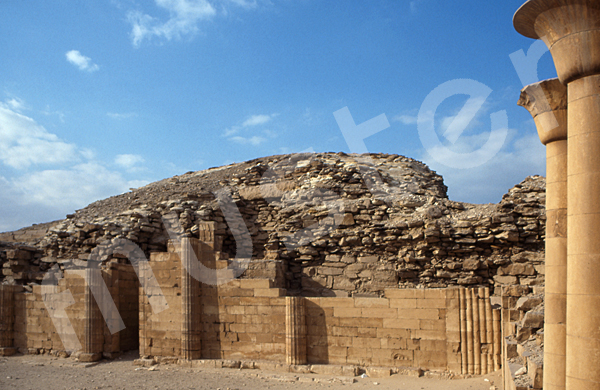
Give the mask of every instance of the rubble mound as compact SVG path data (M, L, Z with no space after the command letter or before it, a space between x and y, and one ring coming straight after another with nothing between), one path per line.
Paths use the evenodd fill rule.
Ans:
M11 241L0 248L4 283L39 283L49 267L85 266L87 260L127 262L123 251L114 251L115 242L137 247L148 257L151 252L164 252L172 234L198 236L199 223L213 221L221 259L251 258L253 263L244 277L253 277L259 268L274 271L268 277L274 278L293 295L318 296L380 295L387 287L443 287L455 285L508 286L535 286L543 284L543 250L545 223L545 180L541 176L530 177L510 190L499 204L476 205L449 200L442 177L420 162L403 156L383 154L358 155L339 153L318 153L271 156L168 178L117 196L95 202L60 221L0 234L0 241Z

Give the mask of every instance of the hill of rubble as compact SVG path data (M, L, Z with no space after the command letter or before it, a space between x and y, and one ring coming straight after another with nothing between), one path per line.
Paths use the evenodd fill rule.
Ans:
M221 258L252 257L251 265L244 277L266 272L291 294L348 296L354 294L378 295L387 287L443 287L452 285L511 286L527 289L543 284L543 261L545 218L545 180L541 177L529 177L508 191L499 204L475 205L448 200L443 178L422 163L403 156L382 154L352 155L341 153L317 153L272 156L173 177L92 204L69 215L63 220L0 234L0 257L3 283L39 283L46 271L56 263L61 267L84 266L90 257L103 261L128 261L109 247L118 240L140 248L148 258L151 252L165 251L170 234L197 236L199 222L214 221Z

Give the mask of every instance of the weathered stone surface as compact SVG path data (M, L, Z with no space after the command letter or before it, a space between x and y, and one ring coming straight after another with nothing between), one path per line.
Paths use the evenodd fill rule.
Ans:
M528 311L525 315L521 323L522 328L523 327L532 328L542 328L544 324L544 314L543 312L535 311Z
M543 258L545 185L543 177L531 177L511 189L498 205L471 205L448 200L442 178L418 161L396 155L374 154L369 156L381 179L382 193L369 188L362 175L361 164L365 156L327 153L314 154L273 156L205 171L192 172L153 183L124 194L96 202L74 213L70 218L47 225L39 225L0 236L12 239L29 237L27 245L11 243L0 244L1 277L7 282L39 283L46 270L57 263L62 268L71 264L84 266L89 259L126 262L129 255L140 249L149 259L150 253L167 251L167 224L176 233L197 237L200 221L215 221L216 250L223 259L232 258L242 249L252 256L252 262L243 277L273 277L282 287L295 294L331 296L333 290L350 294L381 294L386 287L435 287L467 285L539 285L543 280ZM237 243L232 231L240 227L228 223L213 193L225 187L229 189L235 206L243 218L252 239L245 244ZM128 244L115 251L114 242L128 239ZM273 267L267 269L260 261L272 261Z

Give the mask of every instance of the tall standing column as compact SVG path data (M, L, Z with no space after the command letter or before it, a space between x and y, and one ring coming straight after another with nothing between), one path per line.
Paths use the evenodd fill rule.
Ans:
M528 86L523 89L518 104L526 108L534 118L540 140L546 147L546 216L545 265L546 284L545 288L544 361L544 389L549 390L565 389L566 330L567 258L567 88L556 78Z
M199 316L200 304L199 300L200 284L192 275L193 271L193 267L197 267L198 260L194 252L194 246L198 248L198 240L184 237L181 241L181 250L180 254L182 263L182 305L181 352L182 358L188 360L197 359L201 357L200 319Z
M103 343L103 335L104 331L101 313L97 302L92 291L98 291L97 287L103 282L102 277L102 273L99 267L93 266L85 269L85 281L87 285L85 290L84 297L85 310L84 319L84 339L82 345L82 353L79 354L78 359L85 362L92 362L102 359Z
M286 363L292 365L303 365L307 363L306 325L304 299L301 297L286 297Z
M600 356L600 65L600 2L596 0L530 0L523 5L515 15L514 22L516 30L527 37L544 40L550 49L560 81L568 87L568 166L567 259L568 263L567 282L566 367L566 390L600 389L600 366L598 360Z

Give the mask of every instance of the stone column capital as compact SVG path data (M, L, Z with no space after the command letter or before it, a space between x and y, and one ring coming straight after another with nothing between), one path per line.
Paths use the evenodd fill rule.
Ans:
M527 109L534 119L541 142L545 145L551 142L567 139L567 89L557 78L543 81L529 85L522 89L520 98L517 104Z
M596 0L528 0L516 13L513 20L514 28L521 34L530 38L544 40L552 54L560 81L565 84L580 78L590 75L600 73L600 9L600 3Z

